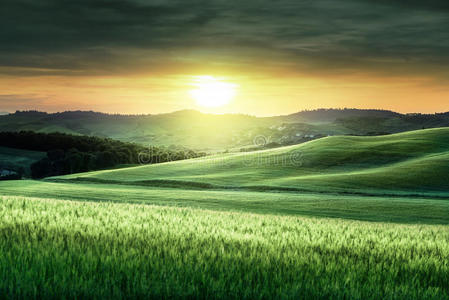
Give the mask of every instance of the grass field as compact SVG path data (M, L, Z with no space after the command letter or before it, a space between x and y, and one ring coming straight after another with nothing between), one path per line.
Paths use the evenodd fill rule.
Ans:
M380 137L338 137L326 138L301 145L246 154L232 154L178 162L70 175L39 181L28 180L0 182L0 293L7 298L170 298L267 299L271 298L310 299L449 299L449 188L448 173L449 129L434 129Z
M372 137L351 137L347 136L329 137L298 145L256 152L224 155L157 165L149 165L125 169L76 174L58 178L67 180L80 179L87 181L132 182L136 184L144 184L149 181L154 185L158 183L170 183L188 187L198 183L203 189L208 185L215 187L241 188L256 187L260 189L292 189L319 192L323 191L384 194L397 193L410 194L425 193L449 195L449 128L416 131L386 136Z
M210 190L165 188L110 184L76 183L60 183L24 180L20 181L0 182L0 195L64 199L79 201L143 204L196 208L226 211L240 211L263 214L290 215L300 215L359 220L404 223L439 224L449 224L449 199L444 198L396 197L370 197L355 195L321 194L311 193L238 191L230 190Z
M449 292L447 281L449 270L449 233L446 226L424 225L398 225L352 221L221 212L184 208L169 208L141 205L62 201L58 200L9 197L0 197L0 242L1 256L0 289L2 296L25 298L33 297L106 298L187 297L206 298L238 298L259 299L263 298L416 299L447 299Z

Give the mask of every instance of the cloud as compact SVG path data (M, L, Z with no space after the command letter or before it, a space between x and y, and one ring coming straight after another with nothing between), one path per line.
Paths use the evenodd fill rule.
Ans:
M260 69L284 69L290 72L349 73L368 72L402 74L421 72L441 77L449 76L446 71L449 60L449 6L447 1L344 0L340 1L324 0L249 0L245 1L225 0L181 0L177 1L109 0L2 0L0 13L0 72L15 75L63 74L68 75L111 74L141 72L170 72L210 67L231 68L245 68L256 71Z

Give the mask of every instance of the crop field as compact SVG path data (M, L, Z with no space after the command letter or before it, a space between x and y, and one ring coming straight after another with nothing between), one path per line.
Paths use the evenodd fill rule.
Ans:
M62 176L40 180L0 181L0 295L5 298L131 298L300 299L449 299L449 203L448 172L449 130L437 129L380 137L340 137L326 138L301 145L245 154L230 154L183 161ZM274 158L287 164L261 164L261 160ZM291 155L300 151L300 156Z
M403 197L391 197L327 194L286 192L273 192L195 189L150 187L129 185L61 182L52 182L25 180L18 181L0 182L0 195L47 198L80 201L143 204L166 206L185 207L224 211L239 211L262 214L291 215L299 215L310 216L399 223L442 224L449 224L449 199L443 198Z
M264 215L183 208L173 208L142 205L81 202L4 196L0 198L0 249L3 254L0 258L0 290L2 295L13 298L19 297L122 298L153 297L244 298L305 298L404 299L447 299L449 295L447 280L449 272L449 232L446 226L432 225L405 225L316 218Z

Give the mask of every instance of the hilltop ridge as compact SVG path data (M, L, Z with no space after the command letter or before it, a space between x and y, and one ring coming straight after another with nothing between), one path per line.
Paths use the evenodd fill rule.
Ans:
M177 145L204 151L222 151L226 149L237 149L254 146L254 139L259 136L263 136L268 142L282 146L302 143L319 137L331 135L375 135L388 134L424 128L433 128L449 126L449 113L442 113L429 115L423 114L401 114L384 110L332 109L319 109L321 110L305 111L286 116L266 117L260 117L238 114L225 114L221 115L207 114L192 110L184 110L171 113L152 115L129 115L107 114L90 111L69 111L58 113L47 113L35 111L21 111L11 114L0 116L0 127L2 131L33 131L45 133L57 132L80 135L107 137L127 142L132 142L148 145Z

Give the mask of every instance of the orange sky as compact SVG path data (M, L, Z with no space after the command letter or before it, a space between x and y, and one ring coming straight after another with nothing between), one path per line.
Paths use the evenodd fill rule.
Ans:
M362 77L348 76L332 78L301 75L280 78L268 75L256 77L240 75L219 76L225 81L236 85L236 96L229 104L216 108L199 107L189 92L192 88L193 75L165 75L158 77L139 74L134 76L30 76L2 76L0 82L0 89L3 95L0 99L0 111L9 111L34 109L52 112L68 110L91 110L112 113L137 114L148 113L161 113L184 109L197 109L205 112L220 113L242 113L262 116L287 114L306 109L343 107L360 108L379 108L402 112L414 112L431 113L449 110L449 89L428 78L387 77Z

